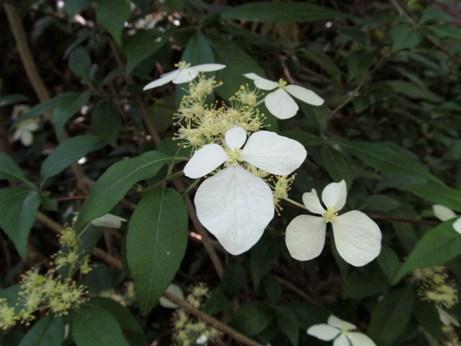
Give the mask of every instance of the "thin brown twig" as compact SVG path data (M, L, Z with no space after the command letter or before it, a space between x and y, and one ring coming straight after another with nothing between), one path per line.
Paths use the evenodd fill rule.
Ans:
M167 291L163 295L163 297L171 301L182 308L187 312L233 338L235 340L243 345L252 346L261 346L261 344L249 338L235 330L219 320L194 307L186 301L175 295ZM99 248L94 248L91 253L96 257L117 269L123 270L123 263L117 258L113 257L101 249ZM61 225L44 214L40 212L37 215L37 220L52 230L57 233L61 233L63 229Z
M421 224L432 225L436 225L438 222L430 220L424 220L410 219L393 216L384 215L380 214L370 214L370 217L375 220L387 221L392 222L396 222L412 224Z

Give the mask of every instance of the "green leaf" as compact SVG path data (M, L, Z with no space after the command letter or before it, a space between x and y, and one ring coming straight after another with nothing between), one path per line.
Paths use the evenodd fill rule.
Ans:
M91 94L87 91L85 92L73 92L65 93L59 96L57 103L53 105L55 109L54 108L53 115L53 121L56 133L59 139L61 140L64 138L63 131L65 125L68 120L75 114L79 112L82 107L88 103Z
M74 16L87 8L91 5L91 0L66 0L64 4L64 9L66 13L70 16Z
M391 284L401 264L399 260L398 256L391 248L387 246L383 246L383 247L379 256L377 259L379 265L381 269L385 274L388 280Z
M128 1L124 0L96 0L97 7L96 8L97 21L103 25L111 34L117 43L121 46L122 38L122 33L125 23L128 19L130 15L130 5Z
M39 192L21 187L4 188L0 190L0 226L12 241L21 257L25 260L27 253L27 242L29 233L34 223L40 202Z
M72 336L77 346L129 346L129 344L125 338L119 325L115 318L108 312L99 306L93 305L86 305L74 311L72 325Z
M322 165L327 171L331 178L335 181L346 180L348 186L351 186L354 178L354 174L353 167L348 159L344 154L340 152L335 150L327 145L323 145L321 149L321 161Z
M231 326L247 335L252 336L256 335L263 331L271 322L273 318L272 313L269 307L260 303L249 303L242 306L234 315L230 323Z
M105 310L111 314L117 321L122 328L124 330L140 334L144 333L139 323L128 308L122 305L111 299L99 297L91 299L92 304L97 305Z
M141 311L145 315L149 312L174 278L184 256L187 244L187 214L185 205L181 196L176 190L164 187L159 187L146 194L139 203L130 220L127 238L127 259L130 270L133 277Z
M205 63L214 63L214 55L212 49L208 40L201 32L197 32L190 38L188 42L182 57L182 60L194 65Z
M90 79L91 59L87 51L82 47L78 47L71 52L69 58L69 67L74 74L82 79L83 82L88 82Z
M436 204L440 204L445 206L456 211L461 212L461 190L451 188L441 183L433 182L432 181L422 185L402 186L402 189L407 190L419 197L426 200L430 201Z
M344 18L348 16L337 11L325 7L312 4L305 2L267 2L250 3L234 7L228 7L221 12L221 16L226 19L241 20L259 22L275 22L280 23L303 22L310 22L328 20L338 18Z
M425 87L418 85L414 83L400 80L395 80L393 81L387 81L386 84L390 86L394 92L414 99L421 99L436 103L445 101L439 96L434 93Z
M424 9L421 19L417 25L421 25L430 22L451 22L455 19L446 12L439 8L435 6L430 6Z
M415 294L412 287L410 285L409 287L395 291L385 296L383 300L379 302L374 309L368 331L368 335L375 341L377 345L384 346L390 346L402 335L410 321L412 312L415 304Z
M277 258L280 250L278 239L274 239L273 237L265 237L254 247L250 253L250 269L254 287L258 289L261 280L265 275L271 271L273 263Z
M431 30L438 36L445 39L445 38L449 38L457 40L461 40L461 29L454 25L447 24L445 25L438 25L431 27Z
M453 221L447 221L426 232L422 238L417 242L413 250L400 268L394 280L395 284L407 274L418 268L430 267L437 265L442 265L455 258L461 254L461 235L454 230L453 225Z
M89 195L81 209L75 226L77 230L81 230L84 226L93 220L109 212L125 195L133 186L140 181L147 179L155 175L161 169L163 165L172 159L159 152L155 151L149 151L137 157L120 161L109 167L93 186Z
M391 28L390 34L393 44L393 50L396 51L414 48L419 45L422 40L422 35L410 25L405 23L394 23Z
M254 59L245 52L237 45L231 42L215 39L211 41L215 56L216 62L226 65L225 69L216 72L217 81L218 80L225 82L222 86L216 89L217 93L224 98L228 98L238 91L240 85L251 82L242 75L251 71L263 77L266 75L263 70Z
M304 57L317 65L325 71L338 85L341 81L342 72L341 71L333 59L321 51L319 50L307 49L303 49L302 53Z
M127 58L126 73L130 74L137 66L150 57L162 47L166 43L163 37L151 35L153 34L149 32L141 30L143 31L137 31L135 35L129 37L124 43L123 49L124 53Z
M4 153L0 153L0 180L6 180L21 181L30 184L26 178L24 174L21 169L11 157Z
M17 103L25 101L29 100L28 99L27 97L21 94L8 94L6 95L0 95L0 107L3 107L8 105Z
M92 113L92 126L94 131L99 137L103 139L107 142L115 146L117 139L122 123L120 113L113 101L109 100L103 100L98 103Z
M63 344L65 337L65 325L64 320L60 317L54 317L49 315L42 318L32 326L22 340L19 346L60 346Z
M41 167L41 177L43 181L58 174L90 152L94 151L102 147L103 143L98 137L90 135L82 135L84 136L79 136L68 139L60 143L50 155L46 158Z
M367 50L362 49L353 51L347 58L348 74L348 81L354 81L352 80L358 81L365 77L371 64L373 60L373 54Z
M295 313L290 309L284 307L277 309L276 316L277 324L282 332L287 336L293 346L299 345L299 334L300 326Z

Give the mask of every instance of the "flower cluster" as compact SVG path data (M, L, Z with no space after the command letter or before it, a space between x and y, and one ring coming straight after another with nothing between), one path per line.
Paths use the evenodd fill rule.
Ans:
M418 292L422 299L432 303L441 308L451 308L458 303L458 292L456 282L450 278L447 268L442 266L437 266L433 267L416 269L413 274L414 278L420 283Z
M12 327L18 322L26 324L30 323L35 317L36 313L46 311L55 315L65 315L72 309L80 305L86 301L87 292L85 286L79 284L70 277L64 277L61 273L64 268L68 270L68 273L73 273L79 264L79 269L82 274L88 273L90 269L88 256L81 256L78 251L79 245L79 240L77 235L73 229L69 228L65 228L61 234L59 240L61 249L53 256L54 260L48 271L42 274L38 268L31 269L24 274L21 279L17 302L15 306L10 306L5 299L0 299L0 329L4 330Z
M195 319L182 309L178 309L175 314L173 323L174 327L173 344L183 346L190 346L198 344L204 344L211 343L218 338L220 334L219 331L209 326L202 321ZM198 284L192 288L190 293L186 296L186 301L195 308L200 309L204 302L208 294L208 288L203 284Z

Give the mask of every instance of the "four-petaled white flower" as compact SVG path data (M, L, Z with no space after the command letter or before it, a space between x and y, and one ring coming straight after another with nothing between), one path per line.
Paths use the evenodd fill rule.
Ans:
M33 132L35 132L39 127L39 122L38 118L33 118L25 120L19 122L17 126L16 130L13 136L13 140L20 140L21 143L25 146L29 146L32 144L33 140Z
M308 334L323 341L330 341L334 340L333 346L376 346L376 344L366 335L357 331L357 327L353 324L342 320L334 316L329 316L327 324L319 324L311 326L307 331Z
M185 166L184 170L185 176L196 179L207 175L226 162L227 167L206 180L199 186L194 199L198 218L203 225L212 233L229 253L236 255L243 253L252 247L261 237L266 227L274 216L274 207L272 191L265 181L242 167L238 162L246 162L268 173L279 175L289 175L303 163L307 154L306 150L299 142L268 131L259 131L252 134L248 138L245 130L240 127L233 127L225 133L225 149L217 144L208 144L197 150Z
M448 208L442 205L433 205L433 212L436 217L443 222L444 222L453 218L454 218L458 217L458 218L453 224L453 229L454 227L455 231L461 234L461 217L459 217L455 213L455 212Z
M379 255L381 248L381 231L377 224L364 213L356 210L350 211L338 216L338 212L345 206L347 195L347 186L343 179L338 183L329 183L322 192L322 200L326 209L322 205L315 189L303 195L303 203L308 211L322 216L301 215L294 218L287 227L285 241L290 254L294 258L302 261L312 259L320 255L325 244L327 223L332 223L335 244L339 254L345 261L354 266L365 266Z
M144 86L143 90L147 90L161 86L171 82L175 84L180 84L189 82L196 78L200 72L212 72L220 70L226 67L225 65L219 64L202 64L193 66L183 61L182 61L174 65L177 69L169 72L162 75L157 79L151 82Z
M118 229L121 228L122 222L126 222L127 220L118 216L111 214L107 214L95 219L90 223L93 225L99 227Z
M280 79L278 83L261 77L254 73L246 73L245 77L253 80L257 88L266 91L272 91L265 96L264 102L268 110L276 117L280 119L287 119L295 116L299 108L293 97L310 105L319 106L323 104L324 100L314 92L301 86L291 84L287 86L287 82L282 79Z

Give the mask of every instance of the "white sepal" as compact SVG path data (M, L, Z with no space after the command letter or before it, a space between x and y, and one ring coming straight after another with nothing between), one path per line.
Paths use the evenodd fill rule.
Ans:
M262 77L254 73L247 73L243 76L254 81L255 85L258 89L265 90L267 91L272 90L278 87L278 83L275 82Z
M119 229L121 226L123 221L124 222L128 220L112 214L106 214L96 219L94 219L91 223L91 224L97 227L101 227Z
M200 178L210 173L224 163L228 158L228 156L222 147L217 144L208 144L194 152L193 156L189 160L184 168L184 174L188 177L194 179Z
M317 338L323 341L330 341L334 339L340 334L340 330L331 326L327 324L318 324L312 326L307 329L307 334Z
M264 100L265 105L270 112L272 114L279 119L285 120L291 118L296 115L297 111L300 110L298 106L291 96L283 89L280 88L267 94Z
M344 206L346 202L347 196L347 186L344 180L337 183L331 183L326 186L322 192L322 200L324 204L327 208L333 208L336 212L341 210Z
M292 220L287 227L285 238L286 245L291 256L297 260L304 261L318 257L324 248L326 236L326 224L323 218L309 215L299 215Z
M289 85L285 87L286 91L296 98L308 104L316 106L320 106L324 103L324 99L322 98L312 91L306 88L296 85Z

